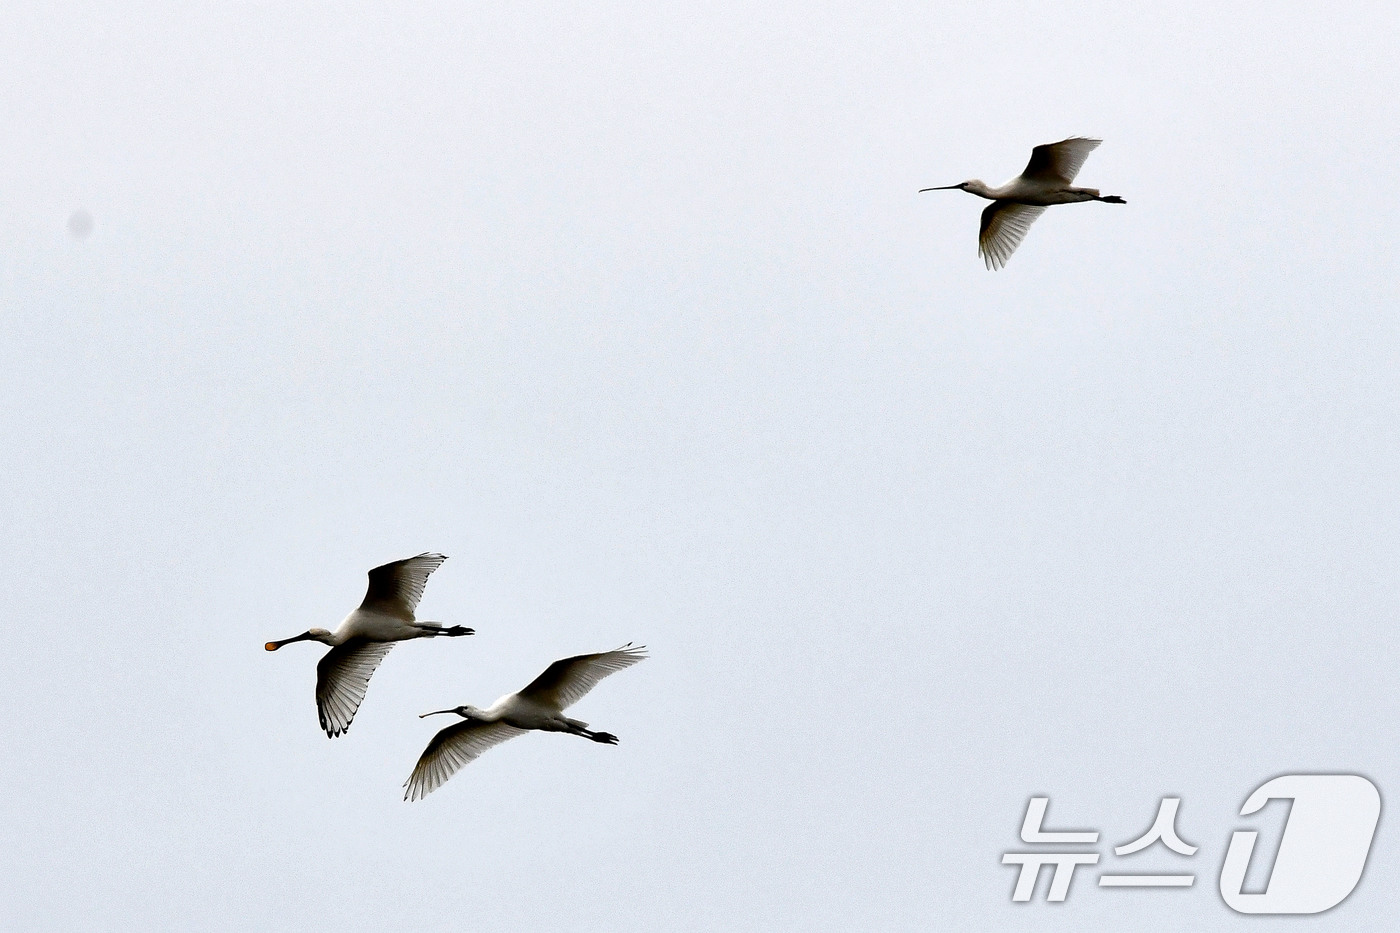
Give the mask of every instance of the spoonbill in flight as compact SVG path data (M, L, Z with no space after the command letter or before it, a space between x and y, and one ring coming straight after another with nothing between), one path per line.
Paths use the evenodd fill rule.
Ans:
M320 723L328 737L334 738L347 731L366 693L369 679L397 641L426 637L472 635L475 630L461 626L446 627L434 622L416 622L414 614L429 575L447 559L443 554L426 553L370 569L368 591L360 607L350 613L334 633L318 627L284 640L267 642L265 648L270 652L295 641L314 640L332 646L317 665L316 699Z
M1030 160L1023 174L994 189L976 178L954 185L920 189L924 191L959 189L993 201L982 213L979 235L979 252L988 270L1002 268L1019 245L1032 224L1048 206L1094 200L1118 204L1127 203L1119 196L1102 196L1097 189L1074 187L1072 182L1090 153L1101 144L1101 139L1074 137L1057 142L1034 147Z
M439 731L425 749L405 785L405 800L419 800L443 784L459 769L491 747L531 730L566 732L606 744L618 744L616 735L588 730L587 724L564 716L562 711L586 695L603 678L647 658L644 646L633 647L629 644L613 651L576 656L556 661L521 691L501 697L486 711L469 705L423 714L419 718L453 712L464 719Z

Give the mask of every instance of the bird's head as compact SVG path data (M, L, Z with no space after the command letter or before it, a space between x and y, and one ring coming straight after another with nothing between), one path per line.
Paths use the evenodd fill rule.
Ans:
M935 190L958 190L971 191L977 188L986 188L987 186L980 179L972 179L954 185L946 186L940 186L921 189L919 193Z
M287 644L294 642L306 640L314 640L329 644L333 643L333 634L328 630L321 628L312 628L301 634L284 640L267 642L264 647L268 651L274 651Z
M481 719L483 715L482 711L475 707L470 705L464 705L454 708L421 714L419 718L424 718L433 715L454 713L466 719Z

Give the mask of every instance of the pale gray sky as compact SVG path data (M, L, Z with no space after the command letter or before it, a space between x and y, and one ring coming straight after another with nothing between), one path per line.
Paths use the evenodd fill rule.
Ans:
M1228 911L1215 882L1242 801L1264 779L1292 771L1360 773L1399 793L1395 622L1400 606L1400 321L1395 280L1400 13L1386 4L980 4L440 4L10 5L0 37L1 550L8 579L0 901L17 930L599 930L1231 930L1265 922ZM489 752L420 804L402 804L400 786L438 722L415 714L517 690L554 658L634 641L654 657L609 679L574 709L621 745L533 734ZM475 638L401 645L378 671L350 735L327 742L313 709L315 644L267 655L262 642L337 623L362 595L367 568L429 549L452 558L430 579L420 616L478 628ZM1049 795L1055 825L1103 832L1105 852L1143 832L1163 795L1182 797L1179 830L1198 855L1144 854L1140 867L1195 871L1189 891L1100 891L1083 875L1064 905L1010 903L1016 869L1004 866L1031 794ZM917 188L1016 175L1033 145L1077 134L1103 137L1079 179L1129 201L1051 209L1001 273L976 258L978 199ZM1378 929L1400 908L1400 859L1384 813L1367 874L1351 899L1309 928Z

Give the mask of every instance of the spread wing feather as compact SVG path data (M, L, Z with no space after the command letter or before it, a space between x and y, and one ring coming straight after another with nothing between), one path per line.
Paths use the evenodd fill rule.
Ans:
M1045 206L1030 206L1007 201L998 201L987 207L981 215L981 226L979 234L979 252L989 270L1003 267L1020 244L1031 225L1045 210Z
M1072 183L1090 153L1103 142L1095 138L1073 137L1058 142L1034 147L1031 159L1023 173L1024 178L1045 181L1061 181L1067 184Z
M377 612L414 622L414 612L423 594L428 576L447 559L444 555L426 552L417 556L376 567L368 572L369 582L367 593L360 608Z
M384 658L394 646L394 642L374 642L361 638L352 638L328 651L317 665L316 699L321 726L329 737L334 738L347 731L365 695L370 678Z
M565 709L583 697L606 676L630 666L646 658L645 646L634 647L629 644L613 651L582 655L556 661L518 694L522 697L537 701L561 710Z
M500 722L487 723L474 720L463 720L438 732L426 747L405 785L405 801L418 800L442 785L460 768L479 757L485 750L528 731Z

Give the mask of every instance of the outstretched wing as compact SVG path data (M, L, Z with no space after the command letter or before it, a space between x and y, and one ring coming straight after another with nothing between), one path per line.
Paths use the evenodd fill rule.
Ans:
M317 665L316 699L321 726L330 738L334 738L347 731L365 695L370 678L384 658L394 646L394 642L374 642L361 638L352 638L328 651Z
M1051 182L1060 181L1066 184L1072 183L1090 153L1100 145L1102 140L1094 138L1074 137L1053 143L1034 147L1032 156L1022 175L1028 179Z
M369 571L369 584L366 596L360 608L392 616L410 622L414 621L414 612L423 593L428 576L447 559L444 555L426 552L414 557L382 565Z
M1020 244L1031 225L1045 210L1045 206L1030 206L1007 201L998 201L986 208L981 215L981 228L979 234L979 253L989 270L1003 267Z
M607 652L582 655L556 661L518 694L523 697L563 710L582 698L604 677L630 666L646 658L645 646L633 647L629 644L619 649Z
M464 720L439 731L426 747L405 785L405 801L421 799L447 781L455 772L491 747L528 731L500 722L487 723L474 720Z

